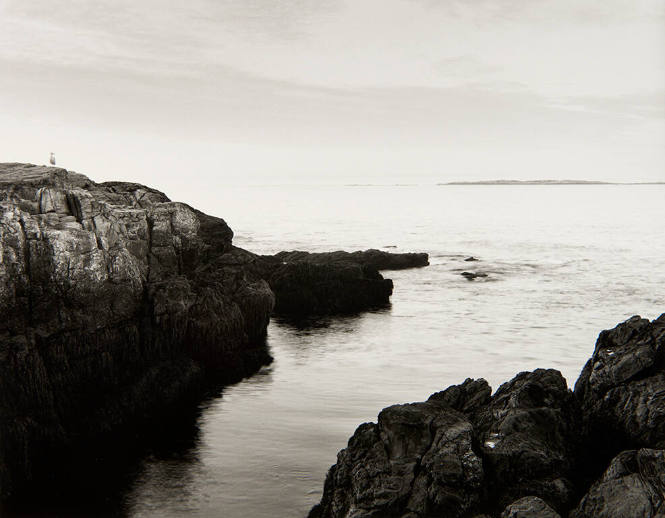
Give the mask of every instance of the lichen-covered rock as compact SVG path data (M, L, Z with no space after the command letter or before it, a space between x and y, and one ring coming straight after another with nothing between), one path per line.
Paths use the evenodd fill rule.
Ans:
M570 518L653 518L665 516L665 450L642 449L624 451L614 458L600 479L595 482L574 511L570 514Z
M554 511L547 503L540 498L532 496L526 496L507 506L505 510L501 513L501 518L561 518L559 514Z
M54 453L120 428L173 403L200 381L206 372L224 380L237 379L253 371L268 358L263 339L275 299L268 285L255 270L256 256L232 247L232 232L223 220L203 214L181 203L171 202L163 193L138 184L115 182L98 184L81 175L63 169L19 164L0 164L0 339L0 494L5 495L37 474Z

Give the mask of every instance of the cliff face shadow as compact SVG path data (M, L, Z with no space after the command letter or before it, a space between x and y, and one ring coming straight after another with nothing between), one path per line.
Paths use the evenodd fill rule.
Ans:
M184 486L199 462L198 448L201 437L200 416L215 399L222 397L226 388L245 378L232 379L225 376L211 379L197 392L162 412L113 434L77 445L65 451L55 453L33 483L0 504L0 516L9 518L104 517L124 517L132 514L131 492L147 470L157 464L167 467L158 475L165 489ZM244 371L246 377L261 372L272 362L266 340L256 350L256 364L252 372Z
M23 491L14 495L0 507L0 515L4 517L54 517L127 516L125 495L141 472L142 460L149 456L164 458L178 458L192 463L196 462L196 444L199 438L198 419L200 415L200 405L191 403L177 408L172 415L153 420L116 443L112 444L107 443L87 446L75 455L64 455L51 464L49 471Z

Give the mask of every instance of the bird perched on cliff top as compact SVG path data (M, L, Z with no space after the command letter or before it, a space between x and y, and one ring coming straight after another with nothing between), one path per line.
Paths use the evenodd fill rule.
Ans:
M56 165L56 162L55 155L52 151L50 154L50 160L49 160L51 165Z

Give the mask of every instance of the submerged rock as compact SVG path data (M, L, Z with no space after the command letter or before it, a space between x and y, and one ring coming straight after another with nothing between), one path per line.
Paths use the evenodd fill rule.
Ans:
M605 517L654 517L665 515L664 397L665 319L664 315L651 322L635 316L612 330L601 332L593 355L585 367L572 393L558 370L539 370L521 373L490 396L491 390L484 380L470 380L432 395L427 402L393 406L381 411L377 424L363 423L328 473L321 502L310 511L310 518L373 517L449 517L556 518L570 514L570 518Z
M252 372L269 359L263 339L275 299L266 281L254 271L255 256L232 246L233 233L222 219L208 216L184 204L170 201L163 193L138 184L115 182L97 184L84 176L58 168L13 164L0 164L0 344L0 492L4 496L46 470L53 459L98 438L111 439L120 429L136 427L145 418L168 408L200 385L206 376L230 382Z
M465 271L460 274L468 280L471 281L475 280L477 278L483 278L488 277L488 274L483 272L469 272Z

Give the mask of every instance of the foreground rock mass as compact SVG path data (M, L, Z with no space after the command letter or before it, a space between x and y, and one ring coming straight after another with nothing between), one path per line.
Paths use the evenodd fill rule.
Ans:
M310 511L310 518L377 518L381 517L430 518L553 518L560 517L653 518L665 516L665 314L652 322L636 316L599 336L593 356L585 366L573 393L557 370L539 370L521 373L493 393L484 380L470 380L432 395L426 402L392 406L380 412L377 423L361 424L328 473L321 502Z
M0 331L0 493L4 496L36 475L61 452L140 421L143 416L168 408L209 374L229 382L252 372L269 359L263 340L275 296L253 266L256 256L232 246L232 232L225 222L168 199L164 194L138 184L114 182L98 184L81 175L62 169L3 163L0 167Z

